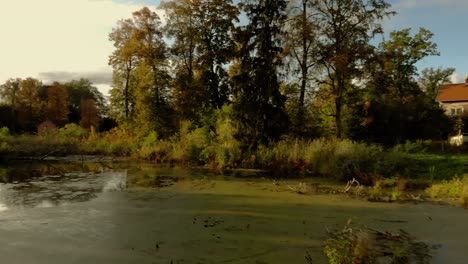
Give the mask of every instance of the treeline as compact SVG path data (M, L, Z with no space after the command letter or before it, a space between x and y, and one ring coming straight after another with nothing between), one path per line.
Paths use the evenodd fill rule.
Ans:
M55 128L64 126L65 124L72 123L80 124L84 128L106 129L112 126L112 122L104 118L107 107L105 99L101 92L87 79L76 80L64 83L55 82L51 84L43 84L41 81L34 78L29 78L23 79L18 78L14 79L10 79L0 86L0 94L3 98L3 102L0 106L1 115L0 118L0 127L8 127L12 132L19 133L36 133L43 125Z
M216 134L216 111L226 104L232 108L229 118L233 126L235 136L245 147L255 148L286 135L303 138L326 137L350 138L356 140L389 144L418 139L445 139L452 129L452 123L439 108L435 100L439 84L448 81L454 69L433 68L424 70L420 77L416 65L424 57L438 55L437 46L431 40L433 33L421 27L414 35L409 28L391 32L388 38L377 45L373 44L383 32L380 21L395 14L388 3L382 0L355 0L347 1L325 0L314 1L308 0L295 1L275 0L242 1L238 5L229 0L176 0L162 2L159 8L165 11L165 24L155 12L146 7L134 13L132 18L120 20L109 36L115 47L109 63L114 69L114 86L110 100L110 115L122 124L147 131L156 131L159 137L165 138L176 133L182 120L191 122L193 128L206 127Z
M231 0L163 0L158 8L164 10L164 21L148 6L135 12L131 18L119 20L108 38L115 46L108 63L113 67L113 88L110 95L107 116L115 120L122 129L143 137L155 133L160 140L175 138L182 134L202 128L208 138L232 137L245 149L254 149L286 137L308 139L323 137L349 138L353 140L390 145L408 140L425 139L445 139L454 128L453 121L447 118L434 100L440 83L448 82L454 69L431 68L423 70L420 75L416 64L428 56L439 55L436 44L431 41L433 34L422 28L415 32L408 28L391 32L385 40L377 43L383 33L381 22L395 14L385 0L244 0L237 4ZM59 125L69 122L79 123L81 99L68 104L67 120L54 117L42 105L42 114ZM18 102L10 102L14 112L19 111ZM51 101L43 91L42 102ZM99 103L100 98L90 98Z

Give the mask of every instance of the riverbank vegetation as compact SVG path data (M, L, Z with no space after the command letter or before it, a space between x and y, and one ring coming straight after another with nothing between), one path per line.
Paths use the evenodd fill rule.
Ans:
M374 263L390 263L394 264L401 263L419 263L423 264L431 262L430 246L425 243L417 241L406 232L400 229L398 233L385 232L368 228L361 228L351 224L349 220L347 225L341 230L329 232L327 240L325 244L325 252L328 258L330 264ZM308 263L313 263L311 259Z

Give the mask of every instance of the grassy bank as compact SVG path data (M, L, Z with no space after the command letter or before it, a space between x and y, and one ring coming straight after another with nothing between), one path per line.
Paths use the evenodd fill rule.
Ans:
M163 140L154 132L143 135L133 134L121 127L105 133L84 130L73 123L45 136L29 135L11 136L6 128L0 129L0 156L12 158L58 156L84 154L103 155L145 160L163 163L179 163L196 166L204 166L214 171L222 173L237 168L266 170L279 176L317 176L346 181L354 178L363 184L371 185L383 179L405 179L408 186L417 179L428 182L447 180L463 175L468 172L468 154L435 154L424 149L421 144L407 144L390 148L345 140L320 139L312 140L303 140L287 139L253 150L243 149L233 137L229 123L219 124L216 135L204 128L193 128L190 123L183 123L179 133L171 138Z

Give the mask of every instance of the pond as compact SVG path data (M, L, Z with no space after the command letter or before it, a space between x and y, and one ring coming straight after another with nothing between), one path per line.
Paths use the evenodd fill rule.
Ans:
M162 167L146 163L114 162L105 160L75 162L57 161L29 162L23 161L0 166L0 255L3 263L305 263L306 251L311 255L314 263L328 263L322 249L327 230L343 227L349 219L358 224L378 230L393 231L404 229L420 240L431 246L434 263L467 263L468 233L468 211L462 208L425 203L374 203L340 194L333 195L329 194L301 195L291 190L299 184L300 180L275 180L259 177L241 177L214 175L206 172L175 167ZM307 179L305 183L310 186L327 185L323 180Z

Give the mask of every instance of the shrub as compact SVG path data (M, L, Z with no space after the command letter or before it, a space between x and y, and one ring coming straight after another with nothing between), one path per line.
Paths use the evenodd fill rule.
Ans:
M83 139L88 136L88 131L80 126L76 124L72 123L70 123L59 129L59 137L64 141L78 141Z
M10 148L9 143L8 145L8 140L11 138L9 128L7 127L3 127L1 128L0 129L0 153L8 151Z
M10 138L11 137L9 128L7 127L4 127L0 128L0 140L6 140Z
M425 191L433 198L458 198L463 201L467 194L468 188L468 177L465 176L464 178L459 178L457 177L449 181L445 180L440 183L434 184Z

